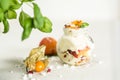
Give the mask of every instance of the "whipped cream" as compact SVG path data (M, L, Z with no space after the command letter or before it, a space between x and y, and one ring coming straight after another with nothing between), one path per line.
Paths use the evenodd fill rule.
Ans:
M65 27L63 30L64 30L64 34L59 40L57 44L57 53L60 58L62 61L71 65L77 65L82 64L88 61L90 57L92 49L94 48L94 45L91 37L87 34L83 28L76 28L78 29L74 28L76 29ZM70 24L69 26L71 26Z

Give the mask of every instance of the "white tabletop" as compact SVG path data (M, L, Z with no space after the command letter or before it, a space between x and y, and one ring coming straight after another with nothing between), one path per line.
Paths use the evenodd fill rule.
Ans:
M117 80L116 75L117 75L116 70L119 70L117 66L115 70L115 68L114 64L115 66L114 60L115 62L113 55L114 50L113 45L115 46L116 45L112 43L116 40L112 39L117 37L114 35L117 33L112 33L116 31L115 26L117 25L115 25L110 22L104 22L97 21L99 22L90 22L90 26L88 31L91 36L92 36L95 43L95 48L93 52L93 54L96 54L96 60L100 61L99 64L94 64L87 67L81 68L83 67L71 69L61 68L54 71L53 71L45 76L41 76L40 74L35 74L34 77L40 80ZM42 33L37 30L33 30L31 37L24 41L21 41L21 34L22 30L19 25L16 21L11 21L11 25L10 30L7 34L4 34L0 33L0 80L22 80L23 76L25 73L25 69L23 65L23 60L27 57L29 53L32 48L37 47L41 39L46 36L51 36L55 38L56 38L57 41L63 33L62 30L64 23L59 21L53 25L53 32L49 34ZM58 26L56 25L61 24ZM13 25L14 23L14 27ZM116 53L118 53L117 51Z

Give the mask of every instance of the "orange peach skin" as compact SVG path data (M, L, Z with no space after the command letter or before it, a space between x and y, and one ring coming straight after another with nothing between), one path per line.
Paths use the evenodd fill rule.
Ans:
M46 37L42 39L39 45L40 46L41 45L45 45L46 47L45 54L48 55L55 55L56 53L56 46L57 42L54 38L50 37Z

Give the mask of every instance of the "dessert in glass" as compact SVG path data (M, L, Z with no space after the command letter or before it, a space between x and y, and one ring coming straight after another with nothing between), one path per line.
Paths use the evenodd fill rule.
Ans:
M89 27L89 24L85 22L84 22L81 20L76 20L71 22L67 24L65 24L63 31L64 29L64 33L63 35L59 40L57 44L57 53L61 60L66 63L70 65L74 65L76 66L84 64L90 61L91 51L93 50L94 46L93 40L92 39L86 32L85 27L86 29L88 25Z

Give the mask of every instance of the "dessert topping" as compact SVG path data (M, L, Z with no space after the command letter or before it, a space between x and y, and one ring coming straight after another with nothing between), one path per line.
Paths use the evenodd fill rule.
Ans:
M37 61L36 63L35 70L36 72L40 72L44 70L45 68L45 64L41 61Z
M43 45L40 46L36 48L33 48L30 53L28 57L26 58L24 62L26 67L26 71L29 72L30 71L34 71L39 72L45 69L49 62L48 63L48 59L45 59L44 53L45 55L45 48L47 48Z
M69 49L67 51L76 58L78 58L78 56L76 52L77 51L73 51Z
M71 23L67 24L65 24L65 28L72 28L73 29L84 28L90 25L86 22L81 21L83 20L74 20L76 21L72 21Z

